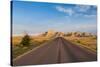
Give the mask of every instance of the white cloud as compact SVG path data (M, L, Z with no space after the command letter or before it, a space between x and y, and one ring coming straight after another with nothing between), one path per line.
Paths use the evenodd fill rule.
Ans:
M63 12L69 15L70 16L74 14L74 11L70 8L65 8L61 6L56 6L56 8L58 11Z
M78 13L78 15L81 14L76 12L83 12L81 13L86 12L89 10L90 10L91 6L78 5L77 5L73 8L65 8L62 6L56 6L56 9L61 12L63 12L69 15L70 16L74 15L73 14L77 15Z
M79 5L76 5L75 7L75 11L76 10L79 12L86 12L92 7L90 6Z
M96 6L89 6L89 5L77 5L74 7L74 10L75 10L75 16L79 17L81 16L86 18L97 18L97 15L96 15L96 10L91 10L91 8L93 8L93 7L96 8ZM90 11L90 14L89 14L89 11ZM90 10L91 10L91 11Z
M74 16L79 17L92 18L96 18L97 17L96 12L97 11L93 10L90 9L94 7L95 8L97 7L95 6L94 6L90 7L92 6L86 5L75 5L73 8L69 7L71 8L68 7L66 8L62 6L56 6L56 10L59 10L57 11L62 12L66 14L66 16ZM90 10L93 11L89 14L88 14Z

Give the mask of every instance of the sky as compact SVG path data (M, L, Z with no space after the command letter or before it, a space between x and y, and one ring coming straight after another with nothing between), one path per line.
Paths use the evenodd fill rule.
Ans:
M15 35L19 35L25 32L29 33L30 34L37 34L43 32L47 32L45 31L51 30L63 32L72 32L76 31L85 32L89 32L95 34L97 33L97 7L94 5L89 5L73 4L69 4L53 3L36 2L17 1L13 1L12 6L12 18L13 34Z

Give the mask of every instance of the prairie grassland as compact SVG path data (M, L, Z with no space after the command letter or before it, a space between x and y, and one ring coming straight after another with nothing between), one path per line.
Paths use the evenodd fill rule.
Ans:
M13 46L18 45L19 45L20 41L21 43L22 36L13 36L12 39L12 44Z
M97 39L94 37L65 37L66 39L76 44L87 48L91 50L96 52L97 48Z
M23 37L24 36L14 36L16 37L12 37L12 42L13 50L12 48L13 57L14 59L19 56L28 51L31 50L36 47L48 41L49 41L49 39L45 37L38 37L30 36L31 40L31 44L28 46L22 46L20 43Z
M46 37L36 37L32 36L30 37L31 39L32 44L34 42L35 43L36 42L37 43L41 43L45 41L48 41L50 39ZM13 36L12 39L12 44L13 46L20 45L21 39L22 41L23 36Z

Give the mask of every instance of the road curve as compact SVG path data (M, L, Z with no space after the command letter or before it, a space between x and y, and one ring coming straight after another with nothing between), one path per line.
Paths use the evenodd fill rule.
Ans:
M56 38L50 42L40 47L35 50L33 50L30 52L24 55L19 58L18 58L15 60L13 60L13 66L19 66L26 65L30 65L45 64L51 64L62 63L77 62L92 61L96 61L97 59L97 54L87 49L71 43L63 38L61 37L57 37L59 38Z

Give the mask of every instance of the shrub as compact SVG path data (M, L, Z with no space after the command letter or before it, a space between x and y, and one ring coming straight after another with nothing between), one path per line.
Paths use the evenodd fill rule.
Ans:
M31 39L30 39L29 35L26 34L22 39L21 43L19 44L22 44L24 46L29 46L30 44Z
M77 43L81 43L78 39L77 42Z

